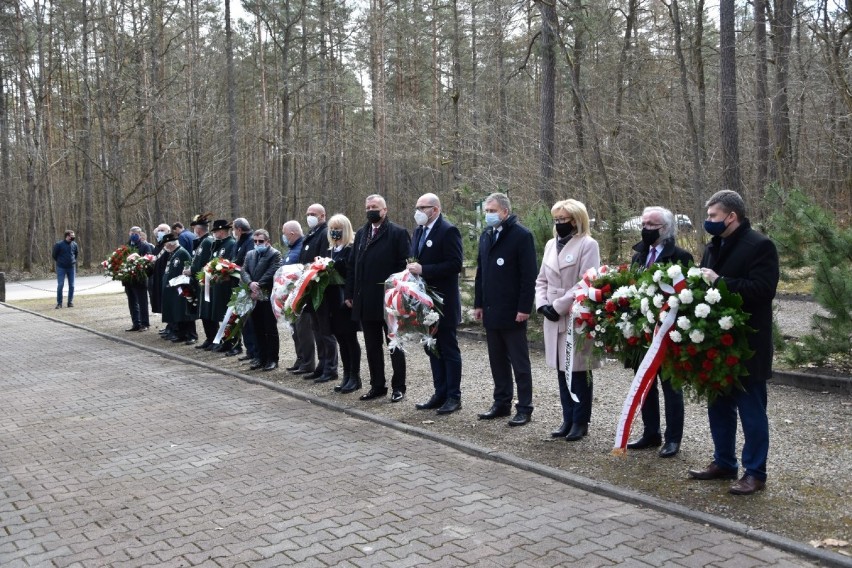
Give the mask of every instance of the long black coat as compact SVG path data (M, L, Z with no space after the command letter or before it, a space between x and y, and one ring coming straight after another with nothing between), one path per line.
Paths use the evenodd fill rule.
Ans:
M224 318L233 289L238 283L237 278L232 278L226 282L211 283L210 292L210 311L211 315L210 319L219 322ZM211 251L211 259L215 257L223 258L229 260L233 260L235 256L237 245L236 240L231 236L220 241L218 240L214 241Z
M344 284L328 286L325 291L318 315L329 318L332 324L335 333L352 333L360 330L360 325L352 319L352 310L344 304L345 283L351 265L354 248L352 245L347 245L336 252L330 247L324 254L334 261L334 268L343 279Z
M211 303L204 300L204 292L203 287L198 286L198 282L195 278L198 272L202 270L212 257L212 251L214 240L212 236L207 234L194 240L194 250L192 254L191 274L190 275L197 289L199 318L212 320Z
M427 239L422 249L418 251L419 242L425 227L418 227L412 238L410 256L417 258L422 268L422 275L428 286L434 288L443 298L441 325L457 326L461 320L461 304L459 282L459 276L462 269L463 259L462 239L459 230L440 215L427 235Z
M240 266L244 265L246 254L254 248L253 237L253 231L242 234L237 242L237 248L233 259L235 263Z
M168 258L162 279L162 321L168 323L174 323L192 321L197 318L195 311L185 298L178 294L177 288L168 286L168 282L172 279L183 274L184 265L192 260L190 254L183 247L178 247Z
M323 256L328 254L328 244L327 235L328 231L326 222L314 227L308 234L304 236L300 253L300 258L299 262L303 264L312 262L318 256Z
M674 237L664 240L663 250L654 262L662 264L670 262L676 262L681 264L685 267L694 262L693 256L686 250L676 246ZM640 242L632 247L635 252L630 263L636 265L644 266L647 259L650 246L642 242Z
M357 231L355 238L352 258L347 277L345 297L352 300L352 318L357 321L384 321L384 282L391 274L401 271L405 268L409 250L409 236L406 229L387 220L381 224L377 237L371 238L373 226L369 222Z
M742 310L751 314L747 324L757 331L749 336L749 345L756 355L745 363L751 377L757 380L765 380L771 377L773 352L772 329L772 301L775 296L779 277L779 260L775 244L767 237L753 230L748 219L744 220L732 235L725 239L715 236L706 248L700 265L714 270L726 284L729 290L740 294L743 300Z
M526 322L519 323L515 321L517 313L532 313L535 294L535 283L538 273L534 240L530 231L518 222L516 215L511 215L503 222L499 237L495 243L493 237L494 229L489 227L480 235L477 264L474 307L483 309L483 326L492 329L510 329L517 326L525 327Z
M162 244L158 244L155 248L153 254L157 257L154 263L153 271L149 279L150 308L152 313L161 313L162 309L163 279L167 264L171 256L169 252L164 249Z

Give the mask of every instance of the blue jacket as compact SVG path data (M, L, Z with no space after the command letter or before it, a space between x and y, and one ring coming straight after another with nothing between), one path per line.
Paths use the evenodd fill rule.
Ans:
M510 215L501 225L500 235L495 243L493 240L494 228L487 228L480 237L475 284L475 294L474 307L483 309L483 324L485 328L496 329L510 329L517 326L525 327L527 322L519 323L515 321L517 313L530 314L533 310L533 303L535 295L535 283L538 273L534 240L530 231L518 222L516 215Z
M187 230L189 229L184 229L178 236L178 241L181 247L183 248L191 254L194 249L194 243L196 236L193 231Z
M304 238L300 237L296 242L290 245L288 251L286 255L283 259L282 264L286 265L293 264L299 264L303 245L304 243Z
M79 249L77 243L73 241L69 242L64 238L53 245L52 257L58 267L68 269L72 268L76 265Z

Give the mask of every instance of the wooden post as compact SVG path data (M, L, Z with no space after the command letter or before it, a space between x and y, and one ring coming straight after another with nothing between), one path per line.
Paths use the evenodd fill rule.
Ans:
M5 284L6 283L5 278L5 274L4 272L0 272L0 302L5 302L6 293Z

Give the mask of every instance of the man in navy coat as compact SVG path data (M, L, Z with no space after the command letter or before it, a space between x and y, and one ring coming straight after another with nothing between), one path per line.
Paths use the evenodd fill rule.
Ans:
M480 236L475 284L474 317L482 321L485 329L490 366L494 383L494 402L488 411L479 415L479 419L492 419L510 414L513 397L512 373L517 384L518 398L515 415L509 422L509 426L520 426L529 423L533 411L532 400L532 380L527 337L527 321L532 310L535 293L535 283L538 273L534 240L530 231L519 223L516 215L511 214L511 203L505 194L493 193L484 201L485 220L488 227Z
M428 401L414 405L419 409L437 409L437 414L449 414L461 409L461 380L462 360L457 338L457 327L461 320L461 307L459 281L463 259L462 242L459 230L443 217L440 201L437 195L428 192L419 198L416 205L415 220L418 225L411 242L410 257L417 260L408 264L407 268L412 274L421 275L428 286L432 288L443 298L442 315L438 323L436 338L437 354L427 348L433 377L434 393Z

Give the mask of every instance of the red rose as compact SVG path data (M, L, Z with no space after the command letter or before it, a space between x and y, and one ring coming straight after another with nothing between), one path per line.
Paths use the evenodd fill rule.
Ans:
M631 337L627 339L628 346L629 345L634 346L638 344L638 338L636 337Z
M725 364L728 366L733 366L739 363L739 358L735 356L731 355L728 355L725 360Z
M726 375L724 379L724 383L728 385L732 385L734 381L734 378L730 375Z
M610 313L612 313L616 311L616 304L611 300L607 300L606 304L605 305L605 310Z
M693 367L690 361L684 361L683 364L683 370L688 371L692 371L693 369Z
M717 349L711 348L706 352L706 355L707 359L716 359L719 355L719 353Z
M725 346L729 346L733 345L734 341L733 335L729 334L723 334L720 339L720 342Z
M628 307L630 302L628 298L622 296L618 299L618 303L620 307L624 308Z
M709 371L713 370L714 366L711 360L709 360L705 359L702 364L702 368L707 371Z
M702 371L698 373L698 379L699 383L704 384L709 380L709 378L708 374Z
M603 296L606 297L610 295L612 291L611 284L607 284L600 289L602 293Z
M691 344L686 347L687 352L689 356L693 357L697 354L698 350L697 349L694 345Z
M670 348L675 357L679 357L681 353L681 348L679 345L673 344L670 347Z

